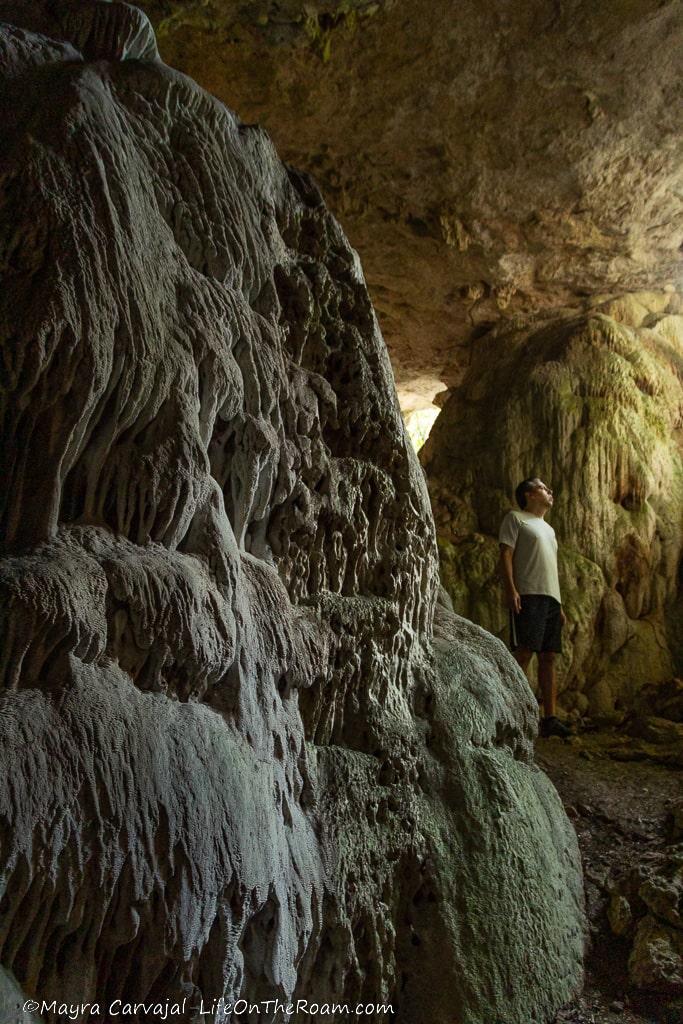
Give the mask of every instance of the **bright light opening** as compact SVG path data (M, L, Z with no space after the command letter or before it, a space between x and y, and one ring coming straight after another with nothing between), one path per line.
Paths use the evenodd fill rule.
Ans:
M427 439L434 423L441 409L434 406L430 406L426 408L412 410L403 414L405 425L411 441L416 451L419 451Z

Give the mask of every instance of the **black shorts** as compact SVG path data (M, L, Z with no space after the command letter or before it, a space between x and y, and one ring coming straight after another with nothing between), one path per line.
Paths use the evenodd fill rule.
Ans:
M548 595L537 595L521 595L521 610L519 614L510 612L510 633L512 650L524 648L534 652L552 652L561 653L561 605L556 599Z

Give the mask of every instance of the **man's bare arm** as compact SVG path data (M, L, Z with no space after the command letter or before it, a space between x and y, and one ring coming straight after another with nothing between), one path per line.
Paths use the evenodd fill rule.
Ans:
M513 548L508 545L500 543L500 570L505 592L507 605L513 612L518 613L521 611L521 598L517 590L514 582L513 567Z

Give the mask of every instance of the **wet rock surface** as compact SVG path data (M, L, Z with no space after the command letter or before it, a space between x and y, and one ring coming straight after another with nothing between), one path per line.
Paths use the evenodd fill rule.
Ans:
M502 1014L513 1024L547 1020L581 983L583 938L582 890L575 839L553 787L534 763L535 705L525 680L499 641L437 602L437 552L425 483L401 421L388 359L356 256L309 178L282 165L264 131L244 124L189 79L158 62L148 22L125 4L2 4L0 108L5 129L0 182L0 321L3 347L2 646L0 813L1 905L0 958L27 995L68 1000L188 1000L187 1021L202 998L390 1002L399 1021L487 1021Z

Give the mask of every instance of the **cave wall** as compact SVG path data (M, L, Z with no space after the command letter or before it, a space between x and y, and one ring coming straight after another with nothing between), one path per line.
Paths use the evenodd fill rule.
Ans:
M476 343L464 384L449 397L421 454L429 482L439 538L442 578L457 610L507 640L507 615L497 569L499 523L514 501L514 486L527 476L539 475L554 489L555 503L547 518L558 534L562 598L569 621L564 633L560 675L561 704L567 709L602 716L631 706L643 684L662 682L683 669L681 549L683 534L683 320L677 293L638 294L598 303L589 315L555 319L510 330L501 326Z
M0 100L4 138L0 177L0 324L2 328L2 493L0 755L1 963L29 996L70 1001L226 998L392 1001L398 1021L548 1020L582 979L583 907L576 839L551 785L533 763L535 708L527 683L499 642L438 604L437 547L424 479L403 427L387 355L356 255L310 179L281 164L268 138L158 59L154 36L144 15L123 3L2 5Z

